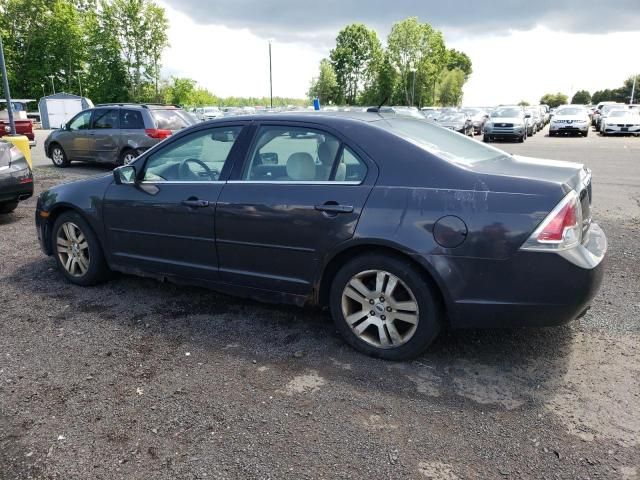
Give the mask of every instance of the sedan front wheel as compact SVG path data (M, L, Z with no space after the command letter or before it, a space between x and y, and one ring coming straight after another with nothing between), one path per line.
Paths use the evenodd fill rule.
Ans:
M420 271L408 261L391 255L370 254L355 258L344 266L337 274L331 287L330 299L332 316L338 330L350 345L366 354L390 360L402 360L415 357L424 351L431 343L440 331L441 319L440 307L433 295L433 288Z
M94 232L84 219L78 213L69 211L61 214L55 221L52 233L53 250L58 266L66 278L73 283L84 286L95 285L107 279L109 273L109 269L105 261L101 246Z

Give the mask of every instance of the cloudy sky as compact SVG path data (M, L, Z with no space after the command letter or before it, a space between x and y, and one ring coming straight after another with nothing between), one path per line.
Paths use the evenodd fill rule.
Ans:
M580 89L594 90L619 87L625 78L640 70L637 48L640 43L640 0L617 0L614 4L604 1L580 0L560 2L551 0L524 1L518 0L460 0L448 2L425 0L327 0L311 2L304 0L158 0L166 9L170 23L169 40L171 44L164 57L164 74L190 77L220 96L269 96L268 40L272 39L274 95L304 98L321 58L328 56L339 30L348 23L362 22L375 29L384 44L393 22L415 15L443 31L447 46L462 50L471 57L474 73L465 88L465 104L487 105L525 100L536 102L542 94L559 90L569 95Z

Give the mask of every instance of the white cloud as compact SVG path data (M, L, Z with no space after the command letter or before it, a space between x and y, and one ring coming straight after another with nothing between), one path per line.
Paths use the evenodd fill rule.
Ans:
M473 74L465 87L464 102L470 105L492 105L500 103L511 103L526 100L532 103L537 102L544 93L560 91L570 96L578 90L585 89L591 92L606 88L618 88L626 78L640 71L640 65L627 53L632 45L637 45L640 38L640 32L625 32L602 34L585 34L554 32L542 27L527 31L514 31L504 35L490 35L461 38L447 44L468 54L473 62Z
M170 25L168 34L170 45L163 57L163 74L190 77L219 96L269 96L269 68L268 41L253 34L245 29L232 29L217 25L199 25L184 14L164 5ZM272 49L273 90L274 96L305 98L312 76L316 74L323 52L315 50L307 45L273 42Z
M580 89L594 90L619 87L625 78L640 70L640 64L633 62L634 57L626 54L640 39L640 32L627 32L600 34L584 34L555 32L542 27L527 31L514 31L504 34L474 34L470 36L460 36L460 31L452 32L446 45L464 51L472 58L474 73L465 87L465 103L471 105L488 105L517 102L524 99L534 104L543 93L560 91L569 95ZM230 28L219 25L203 25L195 22L188 16L160 2L166 9L170 23L169 36L170 46L163 56L164 74L190 77L219 96L269 96L269 72L268 41L246 29ZM330 54L327 48L303 43L288 43L274 42L272 49L274 96L305 98L312 77L316 75L320 59Z

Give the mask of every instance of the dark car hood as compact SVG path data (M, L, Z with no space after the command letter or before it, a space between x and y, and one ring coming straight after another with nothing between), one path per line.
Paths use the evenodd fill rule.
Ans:
M589 170L585 168L583 164L572 162L536 158L514 155L501 157L495 160L483 162L474 165L474 170L479 173L504 176L543 181L561 185L565 185L572 189L580 191L587 180L590 174Z

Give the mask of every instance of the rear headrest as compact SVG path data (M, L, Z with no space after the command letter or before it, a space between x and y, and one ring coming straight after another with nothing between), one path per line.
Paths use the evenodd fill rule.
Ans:
M315 163L312 156L305 152L298 152L291 155L287 160L286 169L287 175L291 180L298 181L314 181L316 172Z

